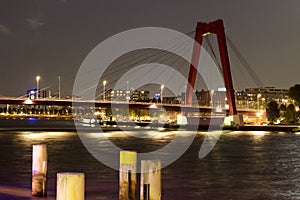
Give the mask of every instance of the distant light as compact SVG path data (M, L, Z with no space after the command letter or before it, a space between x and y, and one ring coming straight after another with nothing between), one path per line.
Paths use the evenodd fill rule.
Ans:
M154 97L155 99L159 99L160 98L160 94L156 93L155 92Z
M32 117L26 119L30 121L34 121L38 120L38 118Z
M35 94L36 93L35 90L30 90L30 94Z
M32 100L28 99L27 99L23 102L26 104L32 104L34 102Z
M149 107L154 109L155 107L155 109L158 108L156 105L157 104L153 104Z
M203 34L202 33L202 37L204 37L212 33L208 32L207 32Z
M226 88L225 87L220 87L222 88L218 88L217 92L218 91L226 92Z
M261 117L263 113L261 112L257 112L256 115L257 117Z
M216 112L223 112L223 109L221 107L217 107L216 110Z
M100 112L99 111L95 111L94 114L95 116L100 115Z

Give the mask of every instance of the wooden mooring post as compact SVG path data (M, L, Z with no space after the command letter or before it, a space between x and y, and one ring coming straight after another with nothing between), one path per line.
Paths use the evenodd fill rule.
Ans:
M46 197L47 195L47 145L45 144L36 144L38 145L33 145L32 158L32 196L41 197Z
M137 158L137 152L135 151L120 151L120 159L119 180L119 200L136 200L136 185L137 181L136 178Z
M141 163L141 174L140 195L140 200L161 200L161 161L159 160L142 160Z
M70 172L63 172L61 173L57 173L57 189L56 200L84 200L85 196L85 177L84 173Z

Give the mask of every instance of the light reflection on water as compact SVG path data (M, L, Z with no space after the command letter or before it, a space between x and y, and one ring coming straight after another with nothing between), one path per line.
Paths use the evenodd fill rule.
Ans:
M228 132L227 134L235 137L246 136L251 136L251 137L254 143L255 142L259 142L263 141L264 137L268 135L269 134L271 134L271 132L265 131L246 131L248 132L242 131L231 131L233 132Z
M175 137L173 136L177 135L177 131L171 132L160 132L151 130L152 131L123 131L105 132L101 133L97 132L93 132L85 134L86 137L93 138L104 138L102 137L109 138L124 138L133 137L146 139L148 138L155 139L159 139L169 137ZM187 133L188 135L188 132Z
M224 131L213 150L203 159L198 158L199 149L207 132L198 132L192 145L182 157L174 163L163 170L163 199L300 199L300 135L291 133ZM103 165L87 152L76 133L72 132L38 132L19 131L15 132L0 132L0 185L15 185L30 188L32 144L43 143L48 144L49 166L49 184L50 196L55 194L55 177L57 172L68 171L78 171L86 173L87 199L118 199L118 172ZM105 136L115 144L125 149L135 149L141 152L152 151L163 147L173 139L177 132L145 130L141 131L130 131L126 133L120 131L101 133L88 133L89 137L94 139L104 146L103 140ZM185 142L185 137L181 136L181 142ZM193 134L191 131L185 134Z
M26 142L34 140L39 141L39 140L43 141L51 139L60 139L60 140L75 134L76 133L68 132L18 132L20 133L16 135L18 136L20 140L24 140L24 142Z

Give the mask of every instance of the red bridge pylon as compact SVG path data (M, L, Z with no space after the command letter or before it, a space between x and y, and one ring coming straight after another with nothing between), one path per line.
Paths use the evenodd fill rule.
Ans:
M220 19L213 22L209 23L198 22L197 24L195 38L195 43L199 43L201 45L195 45L194 43L192 58L189 72L188 83L186 90L186 96L185 103L188 107L192 105L192 97L196 79L197 72L197 68L199 61L201 50L202 40L205 35L212 33L216 34L219 48L220 55L223 74L226 90L226 94L228 102L230 114L235 116L237 113L235 101L235 97L234 92L232 80L229 60L224 29L223 20Z

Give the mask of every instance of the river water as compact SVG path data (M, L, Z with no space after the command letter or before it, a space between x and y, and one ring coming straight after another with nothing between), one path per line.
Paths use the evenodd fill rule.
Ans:
M300 136L296 133L272 132L254 132L224 131L213 150L204 158L200 159L198 155L200 147L207 132L198 132L193 142L186 152L176 161L162 170L162 199L168 200L195 199L294 199L300 199ZM55 199L56 181L56 172L84 172L86 177L86 199L118 199L118 171L110 168L100 162L89 153L75 131L43 131L1 130L0 135L0 187L21 188L31 191L31 170L32 144L46 143L48 147L48 199ZM124 135L121 131L113 131L105 133L113 143L123 148L133 148L140 152L148 151L154 148L158 148L168 144L172 138L173 132L158 132L155 138L149 138L137 139L131 136ZM30 197L17 197L6 194L0 194L0 199L35 199ZM153 134L153 130L136 129L133 134ZM97 137L97 133L92 135L100 142L102 137ZM46 122L52 127L51 122ZM183 136L182 142L186 141Z

